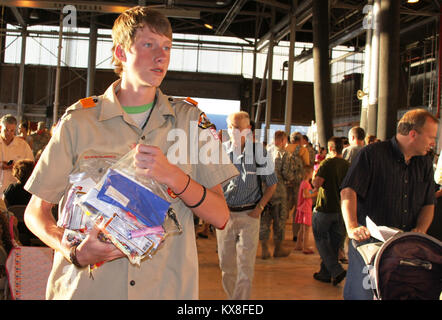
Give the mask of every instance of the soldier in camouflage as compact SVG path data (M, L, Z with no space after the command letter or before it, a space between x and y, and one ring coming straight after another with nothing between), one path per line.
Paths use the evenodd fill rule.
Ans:
M38 122L38 124L37 131L30 135L30 138L32 142L31 145L34 156L34 158L39 151L44 149L48 143L51 137L50 133L49 132L45 126L45 122Z
M303 135L299 132L293 132L290 136L290 143L286 149L291 155L291 165L292 169L295 173L295 178L291 181L287 182L288 201L289 211L289 216L292 215L292 221L293 241L296 242L299 229L300 225L295 222L295 212L297 204L297 198L299 187L304 175L304 167L310 164L309 153L306 147L305 148L302 144Z
M288 139L287 134L283 131L276 131L274 138L274 147L272 153L275 165L275 170L278 180L277 186L268 206L261 216L260 233L260 239L262 247L262 259L266 259L270 258L268 243L270 232L270 228L273 221L273 233L275 249L273 255L275 257L287 257L291 251L282 247L285 234L285 226L288 215L287 196L286 181L294 180L294 172L290 166L290 154L284 150Z

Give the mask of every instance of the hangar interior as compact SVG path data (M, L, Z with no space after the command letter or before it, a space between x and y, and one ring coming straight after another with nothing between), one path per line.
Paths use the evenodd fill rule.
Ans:
M48 127L57 121L66 108L77 100L86 96L101 94L117 76L110 68L100 68L96 53L101 40L111 42L110 32L104 33L96 31L110 28L120 12L135 5L147 5L164 12L170 19L174 32L174 47L201 52L241 53L252 66L249 75L218 72L191 71L169 71L161 87L166 95L238 100L242 110L248 111L258 124L284 124L287 130L293 125L310 125L312 120L317 122L320 143L333 134L345 135L352 125L359 124L371 134L384 138L389 136L398 116L407 109L423 106L439 117L441 82L440 21L441 13L440 0L420 0L415 3L405 0L178 0L134 0L80 1L42 0L38 1L0 0L1 9L0 68L0 114L11 113L29 121L46 121ZM43 38L56 39L60 45L64 39L83 39L88 57L87 67L77 67L63 61L62 50L69 50L59 45L55 51L44 47L58 62L51 65L29 63L26 58L27 43ZM294 81L301 65L311 63L314 74L311 81ZM14 62L5 61L5 52L11 44L11 39L20 39L20 46ZM45 31L34 26L51 26L57 28ZM285 48L282 54L275 51L279 44ZM301 52L295 50L299 42L305 46ZM204 36L217 36L224 40L213 40ZM340 54L333 53L337 47L343 48ZM79 29L68 28L74 22ZM199 37L175 37L184 34ZM259 58L265 62L258 66ZM283 73L278 78L274 73Z

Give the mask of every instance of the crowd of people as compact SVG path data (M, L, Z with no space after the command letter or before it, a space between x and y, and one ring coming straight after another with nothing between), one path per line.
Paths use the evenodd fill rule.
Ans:
M38 122L35 132L30 130L29 123L27 120L18 123L16 118L10 114L6 114L0 120L0 157L2 166L0 172L0 181L1 185L0 190L0 203L2 219L3 222L7 221L7 210L13 206L26 206L29 202L32 195L24 187L33 170L36 163L41 153L50 140L51 136L50 132L45 127L45 122ZM16 225L18 232L16 241L24 245L29 245L31 238L35 237L26 226L23 221L16 221ZM2 232L2 243L10 243L9 232ZM11 248L7 244L6 247Z
M262 246L261 259L286 258L291 252L284 245L287 218L291 218L295 248L308 255L313 252L311 233L322 261L312 278L336 286L346 277L344 297L348 299L368 299L368 292L362 287L360 259L350 245L345 246L345 238L360 242L369 239L370 235L365 225L365 217L369 216L376 224L399 228L406 231L426 232L432 220L435 198L432 161L426 154L435 146L438 121L433 115L422 109L407 112L399 122L397 133L391 140L376 142L376 138L370 137L364 147L365 133L361 127L352 128L347 139L331 136L327 145L315 150L304 134L276 131L273 142L266 146L255 137L248 112L240 111L227 117L228 139L221 144L213 126L201 110L189 101L164 96L159 87L169 67L172 36L171 24L163 14L150 8L138 6L124 11L116 20L112 29L113 49L113 63L119 79L112 83L103 95L81 99L66 110L50 140L41 126L36 133L27 135L26 124L20 124L21 137L15 136L17 122L11 115L3 117L1 123L2 189L14 194L24 183L24 190L32 194L23 219L31 232L54 250L54 259L46 290L46 299L198 299L198 261L194 227L194 216L215 228L223 287L229 299L250 299L256 255L260 241ZM62 200L70 186L69 175L74 172L84 172L95 159L127 154L131 149L135 152L134 163L138 175L153 180L166 187L174 199L171 204L182 227L182 232L169 237L152 258L141 261L140 265L132 265L115 245L101 239L98 228L93 228L83 241L73 244L63 241L64 229L58 227L51 209ZM216 150L226 162L172 162L167 156L175 142L170 140L170 132L193 133L193 124L197 124L198 135L213 136L208 142L203 139L186 139L183 158L191 159L195 150L205 149ZM40 156L29 178L25 166ZM343 265L345 247L349 248L347 270ZM100 264L91 277L91 266ZM14 203L12 199L5 195L6 204ZM273 252L269 243L273 232Z
M307 254L315 253L309 236L312 231L315 245L321 259L318 271L311 276L316 280L337 286L348 275L344 292L345 299L371 299L372 292L363 287L364 265L361 257L350 240L364 241L370 238L365 225L365 217L369 216L378 224L409 231L426 232L432 221L435 195L440 196L436 183L441 183L442 160L437 167L433 156L435 145L438 121L432 114L423 109L416 109L406 113L399 122L397 134L391 139L382 142L374 136L366 136L363 128L355 126L350 129L347 137L330 137L326 147L315 149L305 135L295 131L289 136L283 131L276 131L272 142L265 147L254 138L253 126L248 114L242 111L228 116L229 140L225 146L240 174L223 187L231 217L225 230L216 232L220 265L224 289L230 299L249 299L253 277L253 268L259 240L262 248L261 259L271 259L269 236L273 228L274 258L287 257L291 251L283 245L287 220L292 215L292 227L295 249ZM274 169L261 176L259 172L263 165L269 167L268 162L251 161L247 163L248 156L258 160L255 150L264 150L261 159L271 158ZM387 205L390 193L393 199L407 199L400 204L393 202ZM397 165L404 171L396 178L393 166ZM405 185L402 189L397 186L405 176ZM382 161L387 161L386 169L380 170ZM437 170L433 181L433 166ZM235 145L242 146L234 153Z
M1 178L1 197L5 203L6 207L14 205L26 205L29 201L31 195L23 188L40 156L51 137L51 133L45 126L45 122L38 122L36 130L31 132L29 126L29 122L25 120L18 124L16 118L10 114L6 114L0 120L0 156L2 167L0 172Z
M262 249L261 259L271 258L269 237L273 228L273 258L286 257L290 254L290 249L284 247L284 243L287 219L292 216L293 241L296 241L295 250L300 250L305 254L315 253L310 238L313 223L314 239L322 260L320 271L311 276L320 281L331 282L336 285L344 279L346 272L338 261L345 259L344 248L345 233L344 222L340 215L340 205L339 186L346 174L352 160L364 144L365 133L361 127L354 127L350 130L348 138L349 144L344 148L346 137L333 137L329 140L326 154L324 148L316 150L309 141L308 137L296 131L289 136L283 131L276 131L272 142L265 146L255 139L252 122L245 111L230 114L227 120L229 139L224 145L240 175L232 179L223 189L230 212L230 218L225 229L216 231L218 251L223 285L229 299L249 299L250 295L256 254L259 241ZM268 168L267 172L258 172L264 167ZM262 150L259 157L256 150Z

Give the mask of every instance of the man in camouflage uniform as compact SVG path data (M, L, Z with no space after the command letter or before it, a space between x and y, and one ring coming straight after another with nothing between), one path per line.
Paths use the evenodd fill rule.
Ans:
M273 220L273 233L275 248L273 255L275 257L287 257L291 251L282 247L285 234L285 225L288 217L287 192L285 181L293 180L294 176L294 172L290 167L290 154L284 150L288 141L287 134L283 131L276 131L274 138L274 146L272 154L275 165L275 170L278 180L276 189L269 203L270 205L263 213L261 217L260 234L260 239L262 247L262 259L268 259L270 255L268 247L268 243L270 232L270 227Z
M309 139L307 135L303 135L302 144L307 150L309 154L309 165L313 167L314 167L315 161L316 152L309 141Z
M299 229L299 224L295 223L295 212L297 204L297 199L299 188L299 186L304 175L304 167L310 164L310 159L309 153L307 148L303 146L303 135L299 132L293 132L290 136L290 143L286 149L291 155L291 170L295 171L295 176L293 180L287 182L288 201L289 213L292 217L292 223L293 241L297 241L297 236Z
M30 135L30 140L32 141L31 145L34 156L36 156L39 151L44 149L48 143L51 137L50 133L49 132L45 126L45 122L38 122L38 124L37 131Z

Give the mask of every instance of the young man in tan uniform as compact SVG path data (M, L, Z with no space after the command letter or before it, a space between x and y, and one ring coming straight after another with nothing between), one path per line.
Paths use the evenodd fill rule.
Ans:
M25 223L38 237L55 250L54 263L48 282L47 299L198 299L198 264L193 221L193 213L218 228L222 228L229 220L229 213L220 184L236 175L237 171L230 162L204 161L198 155L203 147L223 150L214 135L208 142L200 142L199 135L211 136L200 110L187 102L166 97L158 88L165 75L169 64L172 33L169 21L161 14L145 7L135 7L122 13L113 26L114 62L121 79L113 83L102 96L83 99L70 107L62 118L26 187L33 195L25 214ZM63 229L58 227L51 214L53 203L63 204L63 197L70 188L69 175L90 169L96 159L107 159L112 163L131 150L136 145L135 165L138 173L165 185L179 197L169 199L183 230L182 234L169 236L162 246L151 259L142 260L140 266L132 265L122 252L112 244L101 242L97 237L99 231L95 228L75 250L62 243ZM93 279L89 274L88 266L102 261L106 262L93 271ZM172 150L185 154L184 161L168 161L176 155ZM92 167L103 174L106 168ZM185 133L184 146L179 133Z

